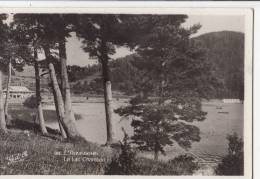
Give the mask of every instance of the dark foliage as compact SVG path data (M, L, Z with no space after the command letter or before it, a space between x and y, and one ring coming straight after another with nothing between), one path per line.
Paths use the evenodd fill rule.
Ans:
M32 95L33 96L28 97L23 103L24 106L30 108L36 108L37 106L37 101L36 96Z
M135 175L139 173L140 172L140 168L138 168L135 162L136 160L136 154L132 149L129 142L129 138L126 133L125 136L123 140L123 143L120 143L121 152L119 156L113 158L110 164L106 167L105 172L105 174L110 175Z
M96 79L89 81L91 82L85 81L79 81L75 83L74 82L71 86L72 90L73 93L78 94L86 93L93 94L91 93L96 94L102 94L103 92L103 86L102 79L100 78L96 78Z
M197 121L201 121L205 119L205 113L200 110L201 107L199 101L193 101L193 105L190 101L190 105L182 105L176 104L172 102L168 104L159 105L155 100L145 100L139 97L131 99L129 106L115 110L115 112L122 116L137 116L135 117L129 117L133 120L131 124L134 128L133 142L137 144L140 150L160 152L163 154L165 153L164 148L167 145L173 145L175 140L180 146L186 148L190 148L193 141L200 141L200 131L198 127L185 123L187 122L191 122L195 120ZM182 122L178 120L187 121L185 122Z
M140 76L137 83L133 86L139 93L136 97L131 100L128 106L115 110L120 115L132 119L132 125L134 128L133 142L137 144L140 150L149 151L154 151L154 157L157 161L159 153L165 154L164 147L173 145L175 142L185 149L190 148L192 143L200 140L200 131L198 127L188 124L194 121L204 121L206 113L201 110L201 98L209 98L215 93L215 89L221 87L221 85L213 74L212 65L205 56L205 49L192 41L190 35L195 34L201 25L194 25L189 29L185 29L180 25L186 20L187 16L183 15L177 15L175 16L151 16L140 17L139 26L137 26L137 34L142 40L136 50L135 62L131 64L138 70Z
M231 135L228 135L227 138L228 142L229 140L228 153L224 158L223 158L221 162L217 167L215 171L217 175L233 175L231 176L243 175L244 173L244 160L243 143L242 139L238 137L239 136L235 133Z
M204 34L200 36L193 39L196 43L201 45L207 49L207 56L208 60L214 64L215 70L215 75L223 82L224 88L218 91L217 96L219 98L238 98L243 100L244 96L244 35L243 33L228 31L224 31L220 32L215 32Z
M69 80L70 82L74 82L78 80L84 79L87 77L85 76L90 76L95 74L96 73L101 71L101 66L99 65L94 65L90 66L82 67L75 65L71 65L73 66L68 65L67 67Z

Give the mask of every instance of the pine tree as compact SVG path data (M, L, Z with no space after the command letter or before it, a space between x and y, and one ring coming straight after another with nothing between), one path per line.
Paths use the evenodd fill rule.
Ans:
M115 142L114 135L113 117L112 116L113 112L112 101L112 92L109 62L111 60L111 56L116 52L116 46L122 46L127 45L128 41L128 35L129 34L125 33L124 24L120 18L120 15L103 15L94 14L90 15L80 15L78 20L77 29L77 35L81 38L83 38L84 50L89 53L90 57L97 58L102 66L103 87L104 91L105 109L106 118L107 134L107 140L106 144L109 145L114 142Z
M177 144L186 149L191 147L192 142L200 140L200 132L199 128L191 124L194 121L204 121L206 113L202 111L201 98L207 98L219 84L212 73L211 67L204 55L204 49L194 45L190 39L191 35L197 32L201 25L195 25L188 29L184 29L181 25L187 17L186 15L146 15L139 17L129 17L136 20L130 21L129 26L136 28L131 30L137 33L132 37L138 45L136 49L138 56L134 63L135 67L141 71L143 75L140 79L139 90L139 94L130 101L130 105L116 110L116 112L125 117L135 116L132 121L132 125L134 129L133 141L137 144L140 150L150 151L154 151L154 159L158 160L159 153L165 154L165 147ZM134 22L135 26L130 24Z

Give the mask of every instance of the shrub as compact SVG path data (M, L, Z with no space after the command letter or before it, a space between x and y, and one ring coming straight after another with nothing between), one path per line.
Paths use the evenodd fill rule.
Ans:
M36 108L37 107L37 103L36 96L33 95L33 96L28 97L23 103L24 106L30 108Z
M228 152L228 154L223 158L221 162L217 167L215 171L217 175L243 175L244 173L244 160L243 143L242 139L238 137L236 133L227 136L227 140L229 141Z
M113 158L112 159L111 163L105 168L105 174L110 175L131 175L138 174L139 170L135 163L136 155L136 154L132 149L129 142L129 138L127 134L125 132L125 136L123 140L123 143L120 143L121 152L120 155Z

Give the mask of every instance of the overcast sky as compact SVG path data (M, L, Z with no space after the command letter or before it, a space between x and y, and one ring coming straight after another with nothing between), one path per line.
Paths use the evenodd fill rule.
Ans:
M199 22L202 26L201 28L196 35L197 36L205 33L212 32L228 30L231 31L244 32L244 20L243 16L225 16L217 15L219 16L199 15L193 15L188 17L187 21L183 24L183 27L187 27L187 28L193 25L194 24L198 24ZM85 65L96 63L96 61L92 59L89 59L88 55L81 49L81 43L75 36L73 37L68 39L67 46L68 65L74 65L87 66ZM118 49L116 54L113 56L114 58L123 57L130 54L131 53L128 49L124 48L119 48L121 49Z
M191 15L193 16L189 16L185 23L183 25L184 27L188 27L194 24L200 23L202 26L201 28L196 35L200 35L205 33L219 31L227 30L231 31L244 32L244 20L243 16L220 16L222 15L214 16L210 15L206 16L207 15L202 16L196 15Z

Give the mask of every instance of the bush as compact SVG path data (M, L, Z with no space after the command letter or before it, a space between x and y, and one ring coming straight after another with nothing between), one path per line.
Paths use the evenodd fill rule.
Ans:
M23 103L24 106L30 108L36 108L37 107L37 103L36 96L33 95L33 96L28 97Z
M123 143L120 144L121 152L119 156L113 158L111 162L105 169L105 174L110 175L131 175L138 174L139 170L140 169L135 165L136 154L132 149L129 142L128 143L129 138L125 132L125 136L123 140Z
M217 167L215 171L217 175L243 175L244 173L244 160L243 143L242 139L238 137L236 133L227 136L227 140L229 141L228 154L223 158L221 162Z

